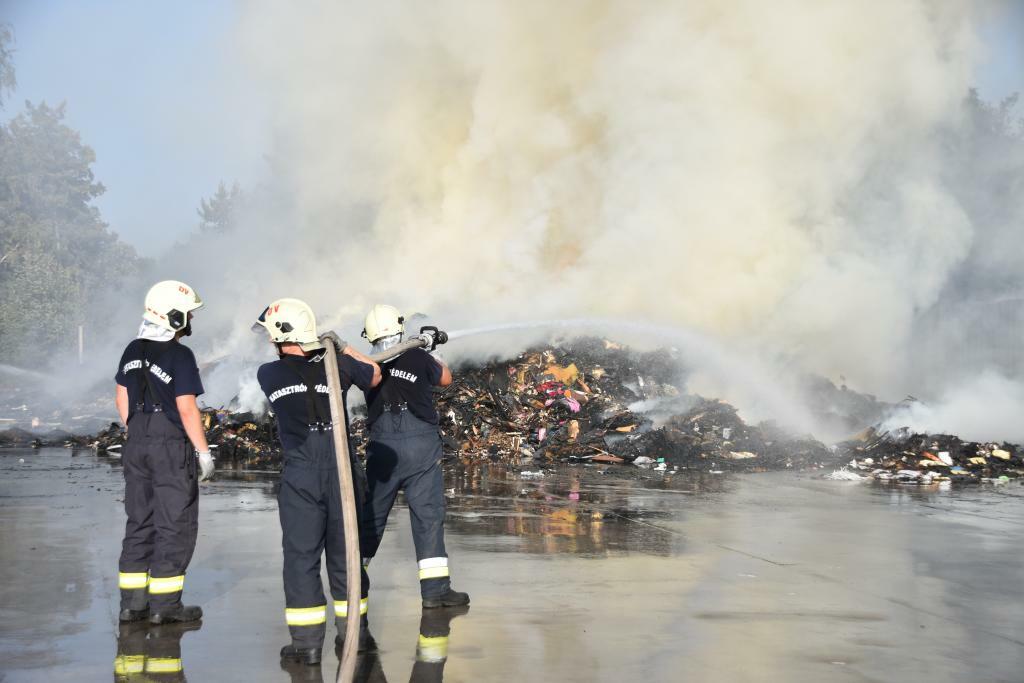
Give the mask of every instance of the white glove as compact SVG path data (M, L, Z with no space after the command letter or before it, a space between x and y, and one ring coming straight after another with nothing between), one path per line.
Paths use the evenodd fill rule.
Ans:
M201 474L200 473L199 481L204 481L209 479L214 473L214 459L210 451L208 449L207 451L199 452L198 456Z

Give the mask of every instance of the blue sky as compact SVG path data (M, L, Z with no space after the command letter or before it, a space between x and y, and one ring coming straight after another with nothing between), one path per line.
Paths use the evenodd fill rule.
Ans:
M155 255L198 224L196 211L200 198L212 194L219 180L252 182L264 168L263 155L268 146L267 104L232 56L237 52L223 42L235 20L235 3L183 1L168 3L118 1L0 1L0 19L14 25L18 88L6 106L5 118L18 113L23 101L67 102L67 121L96 152L95 175L108 189L98 202L102 215L115 231L146 255Z
M211 195L220 179L248 184L260 176L265 167L263 156L269 145L269 109L266 97L234 58L237 51L225 42L236 19L236 2L183 0L163 3L121 0L0 0L0 20L13 24L16 36L15 61L19 85L3 115L14 115L24 100L68 103L68 122L97 153L96 176L108 189L98 203L104 217L114 230L144 254L155 255L197 225L196 208L201 197ZM975 80L984 98L996 101L1015 91L1024 92L1024 0L1008 0L1005 14L985 27L982 35L990 55Z

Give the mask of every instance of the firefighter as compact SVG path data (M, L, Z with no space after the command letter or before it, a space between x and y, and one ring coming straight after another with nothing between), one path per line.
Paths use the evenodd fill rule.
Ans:
M265 328L280 357L260 367L256 376L275 413L284 462L278 501L284 559L285 614L292 641L281 649L281 659L315 665L320 662L326 627L326 604L320 577L321 554L326 550L326 561L337 629L336 645L340 647L344 641L348 609L359 609L363 618L359 648L365 649L371 642L365 620L368 583L364 570L361 574L361 605L347 605L346 565L339 481L333 439L323 347L317 336L315 316L309 306L300 300L287 298L274 301L260 316L254 329ZM342 351L338 358L341 386L344 392L353 384L366 392L379 384L381 378L378 364L341 342L336 342ZM353 460L353 481L362 481L361 468Z
M116 376L116 407L128 431L122 459L126 484L124 502L127 520L119 564L119 586L121 590L120 622L132 622L148 618L152 624L199 621L203 612L198 606L183 606L181 599L186 571L194 550L198 526L198 481L211 477L215 465L206 440L196 399L204 391L193 352L178 340L191 334L192 312L204 305L196 292L186 284L176 281L163 281L154 285L145 296L145 311L137 336L123 352Z
M438 415L432 397L433 386L448 386L452 381L452 374L446 365L423 349L411 349L382 364L382 383L366 393L369 435L366 464L368 491L361 522L360 541L364 563L368 564L379 548L390 511L400 490L404 490L410 513L413 536L418 564L422 604L424 608L452 607L470 603L468 594L452 590L444 541L445 499L441 465L442 445L438 427ZM379 353L401 342L404 332L404 319L395 307L377 304L366 317L363 334L373 345L373 353Z

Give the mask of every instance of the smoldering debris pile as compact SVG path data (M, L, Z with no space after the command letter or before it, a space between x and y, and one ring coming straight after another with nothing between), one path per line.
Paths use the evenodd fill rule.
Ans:
M25 448L62 447L74 449L89 448L98 440L96 435L87 435L75 434L59 429L52 429L45 431L31 431L17 427L13 427L6 430L0 431L0 448ZM116 425L112 425L118 434L121 430Z
M772 424L747 425L730 404L686 394L683 365L671 350L639 352L607 340L586 338L553 346L528 350L512 360L497 360L456 368L454 383L436 395L446 453L466 461L485 459L507 463L566 462L634 465L657 470L752 471L793 468L817 468L834 464L836 455L813 438L790 436ZM272 417L210 409L203 411L209 442L215 446L219 466L252 469L275 469L281 466ZM98 451L116 452L124 436L113 426L93 440ZM351 425L357 452L365 445L365 418L356 416Z
M281 469L281 453L276 434L276 425L270 416L258 416L252 413L233 413L226 410L212 410L208 409L203 411L203 421L210 444L215 447L215 455L221 463L230 463L235 467L246 469Z
M233 413L227 410L206 408L202 410L202 418L208 441L218 461L218 466L250 470L266 470L281 469L281 452L276 438L274 421L269 415L259 416L249 412ZM117 455L125 442L125 432L116 424L111 424L108 428L91 439L88 444L99 453Z
M720 472L831 468L849 462L837 477L923 484L945 481L997 481L1024 476L1024 450L1016 445L964 442L954 436L868 429L857 438L828 447L812 437L790 434L772 423L747 424L730 404L687 393L685 366L671 349L640 352L604 339L584 338L526 351L511 360L498 359L455 367L455 383L436 394L446 455L468 461L486 460L530 467L558 462L630 465L662 471ZM282 464L272 416L205 408L204 425L221 469L278 470ZM819 379L809 392L830 425L860 429L881 421L892 405ZM124 440L123 430L114 423L96 435L82 437L54 429L48 432L15 428L0 432L0 446L92 448L101 453L117 455ZM357 415L351 424L355 449L361 454L366 440L365 418Z
M526 459L549 461L626 463L658 469L741 470L753 471L790 468L816 468L835 461L835 456L823 444L808 437L793 437L769 423L754 426L745 423L730 404L685 394L685 375L679 360L669 351L637 352L609 341L587 338L555 347L528 350L513 360L494 362L472 368L461 368L454 383L441 396L438 403L447 447L465 459L484 458L507 461Z
M876 480L901 484L924 485L936 484L946 481L997 483L1024 476L1024 449L1015 444L966 442L953 435L914 433L906 428L890 431L871 429L865 431L857 438L839 445L840 451L852 459L837 478L872 478Z

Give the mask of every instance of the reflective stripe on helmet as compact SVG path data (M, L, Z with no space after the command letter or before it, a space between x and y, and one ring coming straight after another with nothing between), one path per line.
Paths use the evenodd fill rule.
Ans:
M315 314L309 305L303 301L291 298L283 298L275 301L265 308L253 326L254 331L260 327L264 328L274 343L299 343L306 352L323 348L318 337Z
M184 328L188 321L188 313L203 306L203 302L197 293L189 286L182 282L171 280L165 280L157 283L146 293L143 318L165 329L176 332Z

